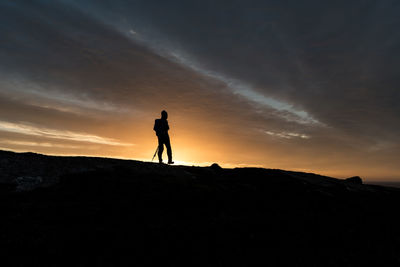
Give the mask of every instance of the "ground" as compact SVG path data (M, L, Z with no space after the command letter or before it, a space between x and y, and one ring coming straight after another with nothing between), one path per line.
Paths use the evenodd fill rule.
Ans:
M313 174L270 169L252 168L223 169L216 165L205 167L171 166L136 161L83 157L53 157L30 153L17 153L0 151L0 197L1 215L0 230L3 266L366 266L398 266L400 262L400 237L398 209L400 202L400 189L378 186L359 184L357 179L347 181Z

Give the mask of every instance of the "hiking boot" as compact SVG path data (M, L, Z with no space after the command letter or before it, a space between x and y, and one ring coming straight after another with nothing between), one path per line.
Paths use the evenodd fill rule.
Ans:
M174 164L174 163L171 159L170 161L169 159L168 164Z

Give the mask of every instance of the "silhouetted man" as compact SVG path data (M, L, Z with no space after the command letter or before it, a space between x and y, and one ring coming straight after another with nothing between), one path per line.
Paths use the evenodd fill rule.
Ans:
M168 160L168 164L173 164L172 157L172 152L170 143L170 139L168 133L169 128L168 121L167 122L168 115L167 113L164 109L161 113L161 119L157 119L155 120L154 131L155 131L158 138L158 153L159 163L163 163L162 156L164 143L167 149Z

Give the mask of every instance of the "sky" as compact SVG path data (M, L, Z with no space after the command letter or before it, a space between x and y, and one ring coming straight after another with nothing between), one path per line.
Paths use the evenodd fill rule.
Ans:
M112 0L0 0L0 150L29 151L54 155L80 155L123 158L150 161L157 146L157 139L153 131L154 121L164 109L168 111L174 161L179 164L209 165L215 162L225 167L239 167L250 166L310 172L342 178L359 175L366 180L400 180L400 16L400 2L396 0L348 0L344 1L288 0L239 1L235 0Z

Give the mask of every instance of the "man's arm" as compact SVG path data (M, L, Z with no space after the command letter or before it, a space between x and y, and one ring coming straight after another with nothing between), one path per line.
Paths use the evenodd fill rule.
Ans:
M157 123L158 125L157 120L156 118L153 129L155 131L157 131L158 126Z

